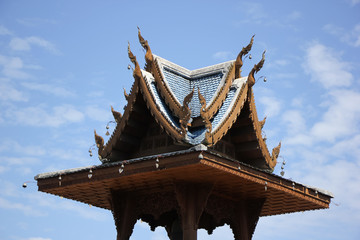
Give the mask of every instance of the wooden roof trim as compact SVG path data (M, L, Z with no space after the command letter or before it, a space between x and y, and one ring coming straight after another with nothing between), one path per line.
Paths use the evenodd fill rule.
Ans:
M151 94L150 87L147 82L142 75L141 75L139 83L140 89L142 93L142 95L151 114L155 119L156 121L166 132L169 135L175 140L179 142L180 141L184 138L180 130L176 129L172 124L163 114L159 109L157 105L153 95Z
M262 131L263 123L258 120L257 111L256 109L254 95L251 87L249 90L247 102L249 103L250 114L250 118L253 124L254 131L256 135L257 141L258 141L261 152L265 159L267 164L271 170L273 170L277 163L277 158L280 150L281 144L281 143L273 150L274 156L271 156L268 149L265 141L263 137L262 136Z
M241 78L241 69L243 65L243 62L242 58L245 54L246 56L250 51L252 47L255 35L253 35L251 39L249 44L245 47L243 47L241 51L238 55L235 62L235 78ZM249 57L251 60L251 55Z
M130 93L127 98L128 103L127 104L124 108L124 113L121 118L117 120L115 119L117 124L116 125L115 129L105 145L102 150L103 151L99 151L99 156L104 159L105 159L110 155L113 148L116 145L117 141L120 137L123 130L127 123L131 113L133 109L134 103L135 105L137 95L139 91L139 84L135 77L135 80L132 86Z
M145 56L146 63L145 70L151 73L153 76L155 80L156 84L156 86L161 95L170 109L176 117L180 117L182 108L181 104L172 93L172 92L167 85L164 80L165 79L162 74L159 65L152 52L147 40L144 39L141 34L140 29L138 26L138 35L139 41L142 46L146 51Z
M180 117L181 113L181 108L182 108L181 104L176 98L173 94L169 87L165 82L164 79L165 79L161 72L159 64L157 58L156 60L152 62L152 72L151 72L154 77L158 91L159 91L165 102L176 117Z
M226 98L234 79L235 79L235 69L234 64L233 62L230 66L229 70L227 73L224 84L221 87L216 96L205 110L202 114L202 116L208 119L212 119L214 115L215 115L222 105Z
M248 90L248 84L244 83L246 84L243 84L233 106L228 115L228 116L225 121L223 121L217 129L213 132L212 131L211 135L205 140L208 141L210 146L215 144L225 135L235 122L237 118L240 114L245 102L246 102Z

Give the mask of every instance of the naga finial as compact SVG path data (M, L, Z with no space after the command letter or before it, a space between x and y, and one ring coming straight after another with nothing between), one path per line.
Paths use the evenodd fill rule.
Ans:
M261 121L259 121L260 127L262 129L264 127L266 120L267 117L263 117L265 118Z
M116 122L116 123L120 122L121 118L122 118L122 114L119 112L115 111L113 107L111 105L111 110L114 118Z
M208 145L210 145L212 144L211 137L212 126L208 113L207 115L205 111L206 109L206 101L205 99L200 92L200 90L198 87L198 95L201 106L200 115L203 120L204 123L207 130L205 134L205 140Z
M190 125L189 122L189 121L191 117L191 111L189 107L188 106L191 101L192 98L194 93L194 87L192 91L186 96L185 97L183 101L183 105L180 109L180 118L179 120L181 129L181 133L184 138L185 136L187 131L187 127Z
M249 44L245 47L243 47L241 51L238 55L235 62L235 79L240 78L241 76L241 69L243 65L242 57L245 55L247 55L251 49L253 44L254 38L255 35L253 35Z
M104 146L104 139L96 133L96 130L94 130L95 140L96 145L98 148L98 149L99 155L102 150Z
M144 49L146 50L145 58L146 62L145 69L146 70L150 72L151 72L151 68L153 60L153 56L149 45L147 40L144 39L141 34L139 26L138 28L137 26L138 30L138 35L139 41Z
M135 65L135 69L133 71L133 75L135 79L140 79L142 75L141 72L139 65L136 59L136 57L131 51L130 47L130 43L128 41L128 55L131 62Z
M271 157L273 162L275 161L275 163L279 155L281 146L281 142L279 142L278 146L274 148L273 148Z
M265 56L266 50L265 50L262 55L262 59L256 64L254 66L250 72L248 76L248 81L249 87L252 87L255 83L255 79L254 74L258 72L263 67L265 60Z

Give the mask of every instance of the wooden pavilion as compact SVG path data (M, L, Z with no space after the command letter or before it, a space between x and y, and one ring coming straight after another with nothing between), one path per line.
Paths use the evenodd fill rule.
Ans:
M111 108L116 124L115 129L107 143L95 131L95 140L98 150L100 165L40 174L35 177L40 191L68 198L112 211L117 231L117 240L126 240L130 238L135 223L139 219L148 223L153 231L158 226L164 226L171 240L197 240L197 229L202 228L211 233L216 227L229 224L236 240L251 239L259 217L302 211L328 208L332 197L330 193L283 178L272 173L277 163L281 144L274 148L270 154L262 134L262 129L266 120L258 121L252 87L255 83L254 74L260 70L265 60L265 51L260 61L245 78L241 76L242 58L250 52L253 42L253 37L248 46L244 47L235 60L191 71L153 54L147 42L138 31L139 41L146 51L145 57L146 63L143 71L128 46L129 58L134 65L133 72L134 82L129 94L125 93L127 101L123 114Z

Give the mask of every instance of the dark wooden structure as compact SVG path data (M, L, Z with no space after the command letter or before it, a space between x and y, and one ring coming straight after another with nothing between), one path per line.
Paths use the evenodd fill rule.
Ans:
M242 58L252 49L253 37L248 46L243 48L236 60L192 71L185 69L155 55L151 51L148 43L141 35L139 29L139 39L146 52L145 56L146 64L145 69L141 70L136 58L128 47L129 57L135 66L133 71L134 83L129 94L124 93L128 102L122 114L111 108L117 125L109 140L105 145L103 138L94 133L101 165L41 174L35 177L38 182L39 190L99 207L112 210L119 240L129 239L136 221L141 219L149 224L152 230L159 226L164 226L171 240L197 240L197 229L202 228L211 233L216 227L229 224L236 240L251 239L259 217L309 210L328 208L332 197L330 193L294 182L272 174L280 151L280 144L269 153L266 142L261 133L266 120L258 121L252 88L255 83L254 74L260 70L265 60L265 51L259 63L255 65L247 77L241 77Z

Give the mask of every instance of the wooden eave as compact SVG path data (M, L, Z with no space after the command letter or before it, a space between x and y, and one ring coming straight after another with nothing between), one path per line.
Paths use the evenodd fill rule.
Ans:
M163 75L162 75L157 59L155 61L151 62L153 71L151 72L154 77L156 84L156 86L161 95L168 106L169 108L176 117L180 117L181 105L177 100L170 89L169 88L167 84L165 84Z
M275 156L271 156L265 141L262 136L262 127L258 119L254 96L252 89L251 87L248 92L247 99L248 97L247 101L249 105L250 113L250 118L252 122L253 129L256 136L257 142L258 142L261 153L270 169L274 169L277 163L277 159Z
M72 171L62 171L50 174L41 174L35 177L40 191L56 195L106 209L111 210L109 199L111 190L117 190L135 193L143 196L156 193L173 191L175 182L188 182L213 184L212 194L235 202L241 199L266 199L260 216L267 216L302 211L328 208L332 197L330 194L254 168L236 161L224 158L206 150L204 151L184 151L163 156L155 156L99 165ZM92 177L87 176L91 168ZM155 167L158 159L159 167ZM120 168L124 169L119 172Z
M215 131L211 133L209 141L211 141L212 145L214 145L225 135L235 122L241 111L247 98L248 86L248 84L243 84L241 88L240 92L238 95L235 103L230 111L229 115L227 117Z
M225 100L235 77L235 70L234 63L231 65L226 77L223 85L218 92L216 96L210 104L207 105L209 106L205 108L205 111L204 115L209 119L213 118L214 116L220 108Z

